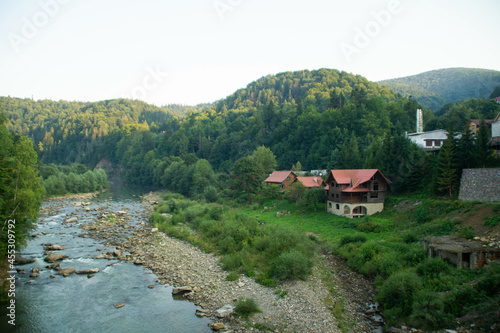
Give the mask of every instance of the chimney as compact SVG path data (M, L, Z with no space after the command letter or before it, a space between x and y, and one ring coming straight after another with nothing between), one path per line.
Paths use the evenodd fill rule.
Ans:
M423 131L423 114L422 109L417 109L416 118L416 132L418 133L422 133Z

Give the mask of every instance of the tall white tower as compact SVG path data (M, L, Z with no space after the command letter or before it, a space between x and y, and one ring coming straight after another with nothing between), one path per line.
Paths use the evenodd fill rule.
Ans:
M422 109L417 109L416 118L416 132L418 133L422 133L423 131L423 113Z

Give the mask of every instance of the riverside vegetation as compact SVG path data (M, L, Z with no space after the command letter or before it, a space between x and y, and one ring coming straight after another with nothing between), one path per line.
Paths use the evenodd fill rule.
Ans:
M378 291L377 299L384 310L384 317L388 326L405 324L428 330L464 325L489 330L500 325L498 313L500 280L500 265L494 263L488 268L473 270L458 269L440 259L428 258L423 248L423 238L430 236L454 234L469 237L474 236L473 227L464 225L467 218L478 219L484 234L490 234L500 243L500 228L487 223L500 213L500 204L486 204L395 196L389 196L383 213L355 220L334 216L326 212L323 204L318 204L323 210L315 211L313 203L305 207L283 198L277 199L261 197L259 202L249 205L218 203L208 203L187 199L177 194L166 194L151 216L151 220L164 232L192 243L209 252L214 252L221 256L220 262L223 268L230 272L228 279L244 274L267 286L275 287L284 279L307 279L314 262L313 253L317 254L319 249L330 250L344 258L347 265L371 278ZM339 303L330 310L339 315ZM290 212L284 215L276 214L283 211Z

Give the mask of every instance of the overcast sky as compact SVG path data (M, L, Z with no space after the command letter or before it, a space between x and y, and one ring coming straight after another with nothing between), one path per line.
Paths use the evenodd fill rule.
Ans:
M500 28L500 0L211 0L0 0L0 96L42 99L92 101L124 97L140 99L160 106L173 103L192 105L221 99L264 75L306 69L333 68L364 76L373 81L416 74L429 70L452 67L482 68L500 70L500 44L497 39Z

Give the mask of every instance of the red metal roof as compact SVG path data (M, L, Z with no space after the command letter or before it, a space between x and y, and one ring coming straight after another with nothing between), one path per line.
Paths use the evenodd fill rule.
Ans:
M287 176L288 178L290 174L294 174L295 175L292 171L274 171L265 181L265 182L272 183L281 183L286 180Z
M332 177L338 184L343 185L349 185L348 187L342 190L342 192L368 192L368 189L364 188L357 188L362 184L372 179L373 176L378 173L388 182L386 183L392 183L377 169L356 169L352 170L331 170L328 178Z
M322 181L324 180L321 177L313 176L310 177L297 177L298 181L300 181L304 186L309 188L314 187L322 187L324 182Z

